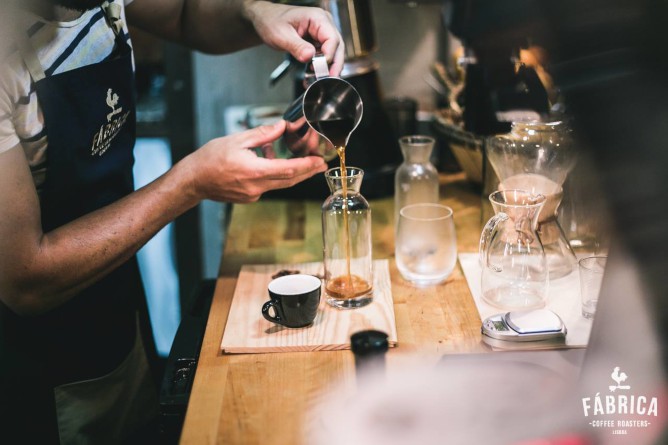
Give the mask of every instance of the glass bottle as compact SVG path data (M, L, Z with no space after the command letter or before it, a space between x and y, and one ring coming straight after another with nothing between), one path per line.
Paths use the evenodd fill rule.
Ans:
M343 309L362 307L372 302L373 279L371 224L371 210L367 200L359 193L364 171L355 167L349 167L345 169L346 174L344 179L338 166L327 171L325 175L331 194L322 205L322 228L324 251L325 290L328 304Z
M439 203L439 185L438 172L430 160L435 141L432 137L418 135L402 136L399 141L404 161L397 169L395 173L395 205L394 212L396 229L400 210L407 205L422 203Z

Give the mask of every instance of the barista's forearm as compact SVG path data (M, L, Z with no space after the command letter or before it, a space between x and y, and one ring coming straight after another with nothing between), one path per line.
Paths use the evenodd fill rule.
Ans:
M17 313L28 314L44 312L65 302L84 287L98 280L129 258L152 236L166 224L204 199L238 203L255 202L265 191L289 187L327 168L324 159L317 157L272 160L257 157L250 147L261 147L278 139L285 130L285 120L270 126L262 126L243 132L212 140L183 159L167 173L149 185L108 206L84 216L46 234L42 230L39 202L25 154L20 145L0 154L0 216L0 300Z
M16 265L12 289L3 289L13 293L4 297L9 299L10 307L19 313L36 314L47 311L64 303L79 291L101 278L127 260L156 233L169 222L199 202L189 182L189 176L182 164L177 164L173 169L149 185L104 208L84 216L41 236L33 246L23 246L31 253L29 257L21 256L25 263Z
M194 49L208 53L223 54L258 45L261 41L246 14L246 6L256 0L134 0L127 8L127 14L129 23L166 39L184 44Z

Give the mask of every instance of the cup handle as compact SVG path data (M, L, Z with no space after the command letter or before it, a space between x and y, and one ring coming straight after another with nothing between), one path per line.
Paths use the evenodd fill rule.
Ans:
M503 222L509 219L508 215L502 212L500 212L491 218L486 224L481 234L479 245L479 259L481 267L487 267L496 272L502 272L502 267L496 266L490 263L489 258L489 249L491 241L497 233L498 225Z
M275 300L271 300L264 303L262 309L262 314L265 319L273 323L282 324L284 316L283 318L280 308L280 305L276 304ZM277 316L273 317L269 314L269 309L273 307L276 315Z

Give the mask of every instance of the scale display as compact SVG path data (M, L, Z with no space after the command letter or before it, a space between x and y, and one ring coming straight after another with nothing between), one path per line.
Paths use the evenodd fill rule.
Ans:
M517 311L497 314L487 318L482 324L482 338L484 342L497 347L503 347L506 342L512 343L523 342L541 342L546 344L563 343L567 333L567 329L558 315L548 309L539 309L528 311ZM509 343L505 347L512 347Z

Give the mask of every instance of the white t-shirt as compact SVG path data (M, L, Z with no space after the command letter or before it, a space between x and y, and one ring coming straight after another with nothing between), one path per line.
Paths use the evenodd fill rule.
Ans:
M47 76L68 71L102 61L112 53L115 43L114 33L108 25L99 7L81 15L78 19L68 22L55 22L47 21L29 12L22 12L16 17L18 28L25 30ZM20 144L25 152L38 192L40 192L45 179L48 137L45 133L43 115L34 88L34 84L19 52L14 46L3 53L1 63L4 72L0 76L0 154ZM113 0L123 6L128 4L133 0ZM127 26L124 26L124 35L129 41ZM123 7L122 17L125 24L125 12Z

